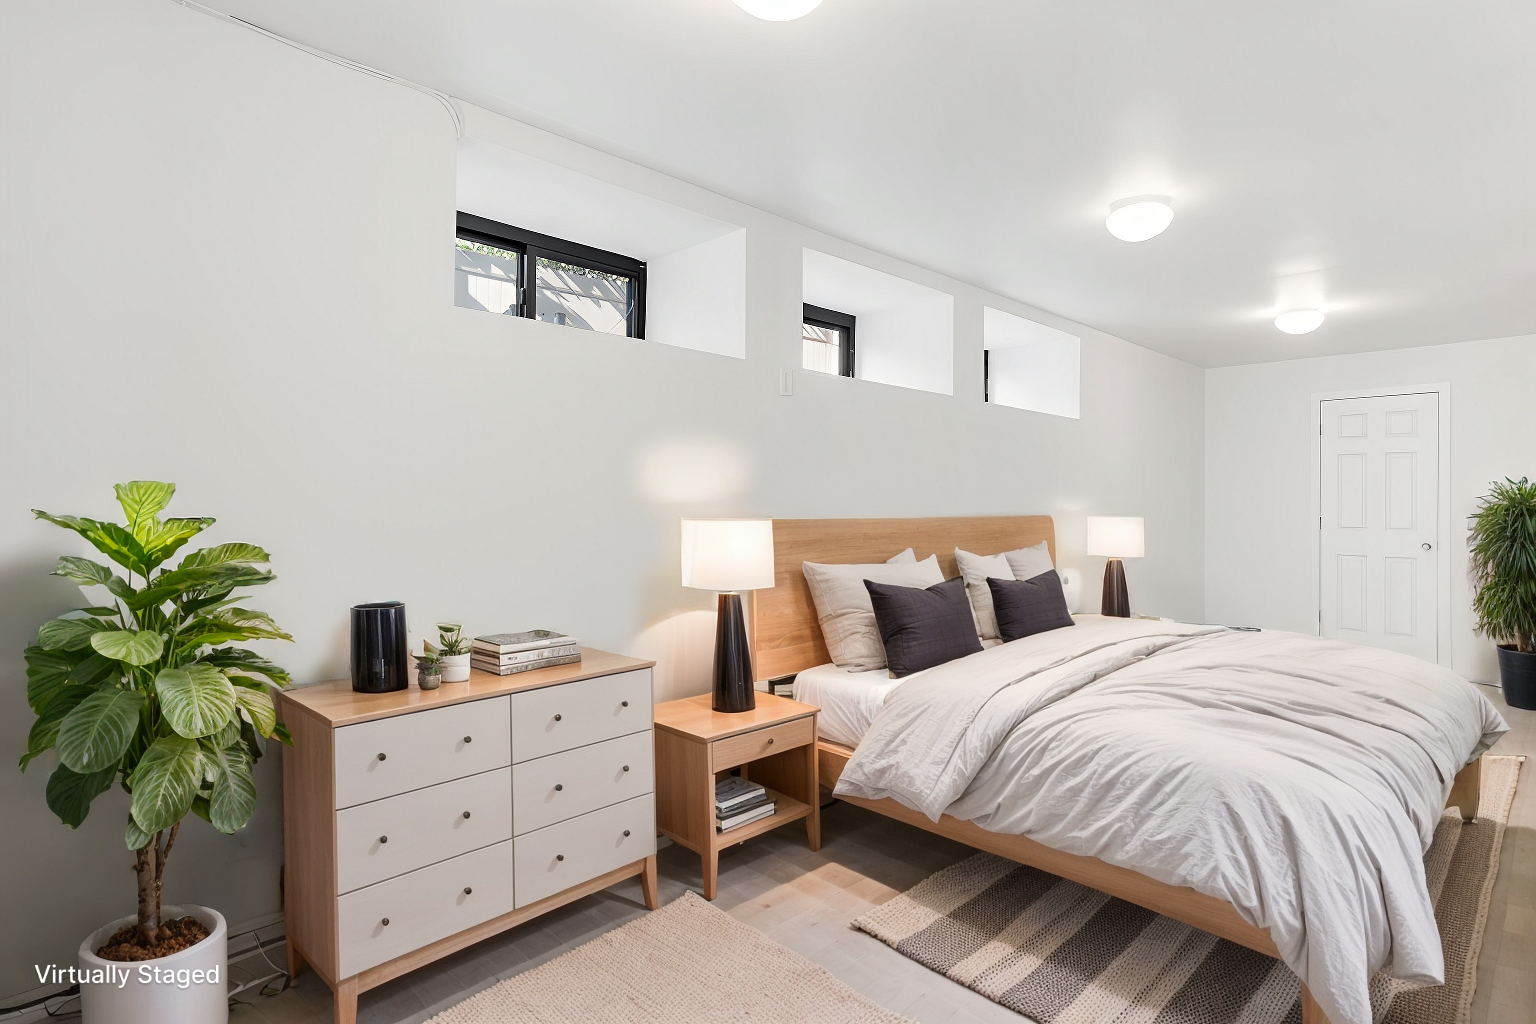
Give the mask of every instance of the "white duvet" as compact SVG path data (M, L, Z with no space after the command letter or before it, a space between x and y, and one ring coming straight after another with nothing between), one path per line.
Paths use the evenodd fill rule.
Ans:
M874 799L890 797L935 819L946 813L999 833L1023 834L1056 849L1096 858L1229 901L1253 924L1268 929L1287 964L1307 983L1333 1024L1371 1024L1368 978L1384 965L1397 977L1429 985L1443 983L1443 958L1422 864L1455 774L1507 730L1497 710L1470 684L1448 669L1390 652L1288 633L1257 633L1138 620L1082 619L1077 625L1009 643L927 671L892 692L842 774L837 794Z

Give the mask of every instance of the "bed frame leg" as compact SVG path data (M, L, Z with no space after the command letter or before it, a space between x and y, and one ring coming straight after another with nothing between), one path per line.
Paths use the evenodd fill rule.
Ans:
M1468 765L1456 776L1447 804L1458 808L1464 821L1471 822L1477 817L1479 807L1482 769L1482 756Z
M1301 990L1302 1024L1329 1024L1328 1019L1313 997L1308 987L1303 983Z

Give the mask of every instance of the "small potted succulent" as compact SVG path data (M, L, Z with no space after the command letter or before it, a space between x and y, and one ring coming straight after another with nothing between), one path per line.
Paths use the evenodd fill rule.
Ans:
M470 678L471 666L470 641L464 637L462 624L441 622L437 626L439 633L438 643L434 646L430 641L425 643L427 652L440 657L442 669L442 682L465 682Z
M430 653L415 655L418 674L417 680L419 688L423 690L436 690L442 682L442 660L440 656Z
M1501 683L1507 703L1514 708L1536 709L1536 485L1524 478L1494 483L1473 517L1469 543L1469 573L1474 590L1473 609L1477 620L1476 631L1497 641Z

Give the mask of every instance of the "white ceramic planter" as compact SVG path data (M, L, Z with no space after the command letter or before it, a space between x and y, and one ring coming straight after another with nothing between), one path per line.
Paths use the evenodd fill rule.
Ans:
M116 978L118 983L106 982L81 985L82 1024L228 1024L227 927L224 918L212 909L191 905L182 907L163 906L162 913L164 920L191 915L209 928L209 936L194 946L164 958L140 962L107 961L94 953L116 930L137 919L128 916L100 929L85 940L78 951L81 970Z
M442 657L442 682L464 682L469 680L471 669L471 654Z

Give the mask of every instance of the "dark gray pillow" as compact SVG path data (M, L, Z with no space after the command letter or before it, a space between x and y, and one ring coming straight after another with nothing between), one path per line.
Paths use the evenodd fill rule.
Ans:
M962 578L958 577L924 589L865 581L890 670L896 677L902 677L982 650Z
M1008 579L988 578L987 583L992 595L1001 639L1008 641L1076 624L1068 610L1059 575L1053 570L1024 581Z

